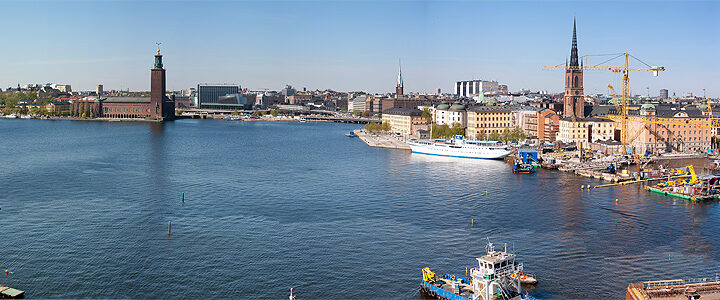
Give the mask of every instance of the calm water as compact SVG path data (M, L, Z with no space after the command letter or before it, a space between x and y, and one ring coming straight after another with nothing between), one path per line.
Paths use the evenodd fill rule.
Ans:
M0 120L2 138L0 164L0 269L10 269L10 276L0 275L0 284L26 290L28 298L242 298L287 299L289 287L294 287L300 299L389 298L417 299L421 267L429 266L438 272L464 273L484 251L485 238L515 248L528 271L536 273L541 282L531 294L546 299L622 299L628 282L714 275L720 268L720 209L717 203L691 205L629 187L581 191L579 185L599 182L546 170L533 175L515 175L504 162L444 158L413 155L406 151L375 149L343 135L358 125L319 123L277 123L182 120L165 124L14 120ZM167 232L168 220L173 223L171 236Z

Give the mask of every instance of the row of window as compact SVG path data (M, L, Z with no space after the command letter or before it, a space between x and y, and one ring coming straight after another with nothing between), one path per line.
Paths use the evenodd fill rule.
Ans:
M145 111L143 109L137 108L128 109L118 108L110 107L112 108L104 107L103 110L104 113L136 113L145 112L150 113L150 109L149 108Z

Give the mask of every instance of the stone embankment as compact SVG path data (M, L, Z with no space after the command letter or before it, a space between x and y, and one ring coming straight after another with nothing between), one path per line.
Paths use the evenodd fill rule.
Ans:
M408 144L400 137L390 134L371 133L364 130L354 130L355 134L357 134L359 138L369 146L379 148L398 149L407 150L411 150Z

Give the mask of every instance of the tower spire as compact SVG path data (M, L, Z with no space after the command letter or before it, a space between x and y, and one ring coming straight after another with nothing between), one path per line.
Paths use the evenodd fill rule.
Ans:
M401 68L401 63L400 59L398 60L399 64L399 70L397 82L397 87L403 87L402 73Z
M578 53L577 45L576 26L576 21L574 17L573 22L573 31L572 44L571 51L570 66L574 66L575 67L579 66Z

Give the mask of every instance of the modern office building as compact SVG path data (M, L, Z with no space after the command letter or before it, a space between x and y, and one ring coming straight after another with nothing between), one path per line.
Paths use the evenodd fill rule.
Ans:
M228 106L237 106L236 109L243 109L245 104L241 101L240 97L235 96L240 92L240 86L233 84L198 84L197 89L197 106L200 108L208 108L210 109ZM231 99L234 95L235 99Z
M499 90L498 88L499 86L497 81L473 80L468 81L459 81L455 83L455 91L456 95L464 97L472 97L477 96L481 94L497 94Z

